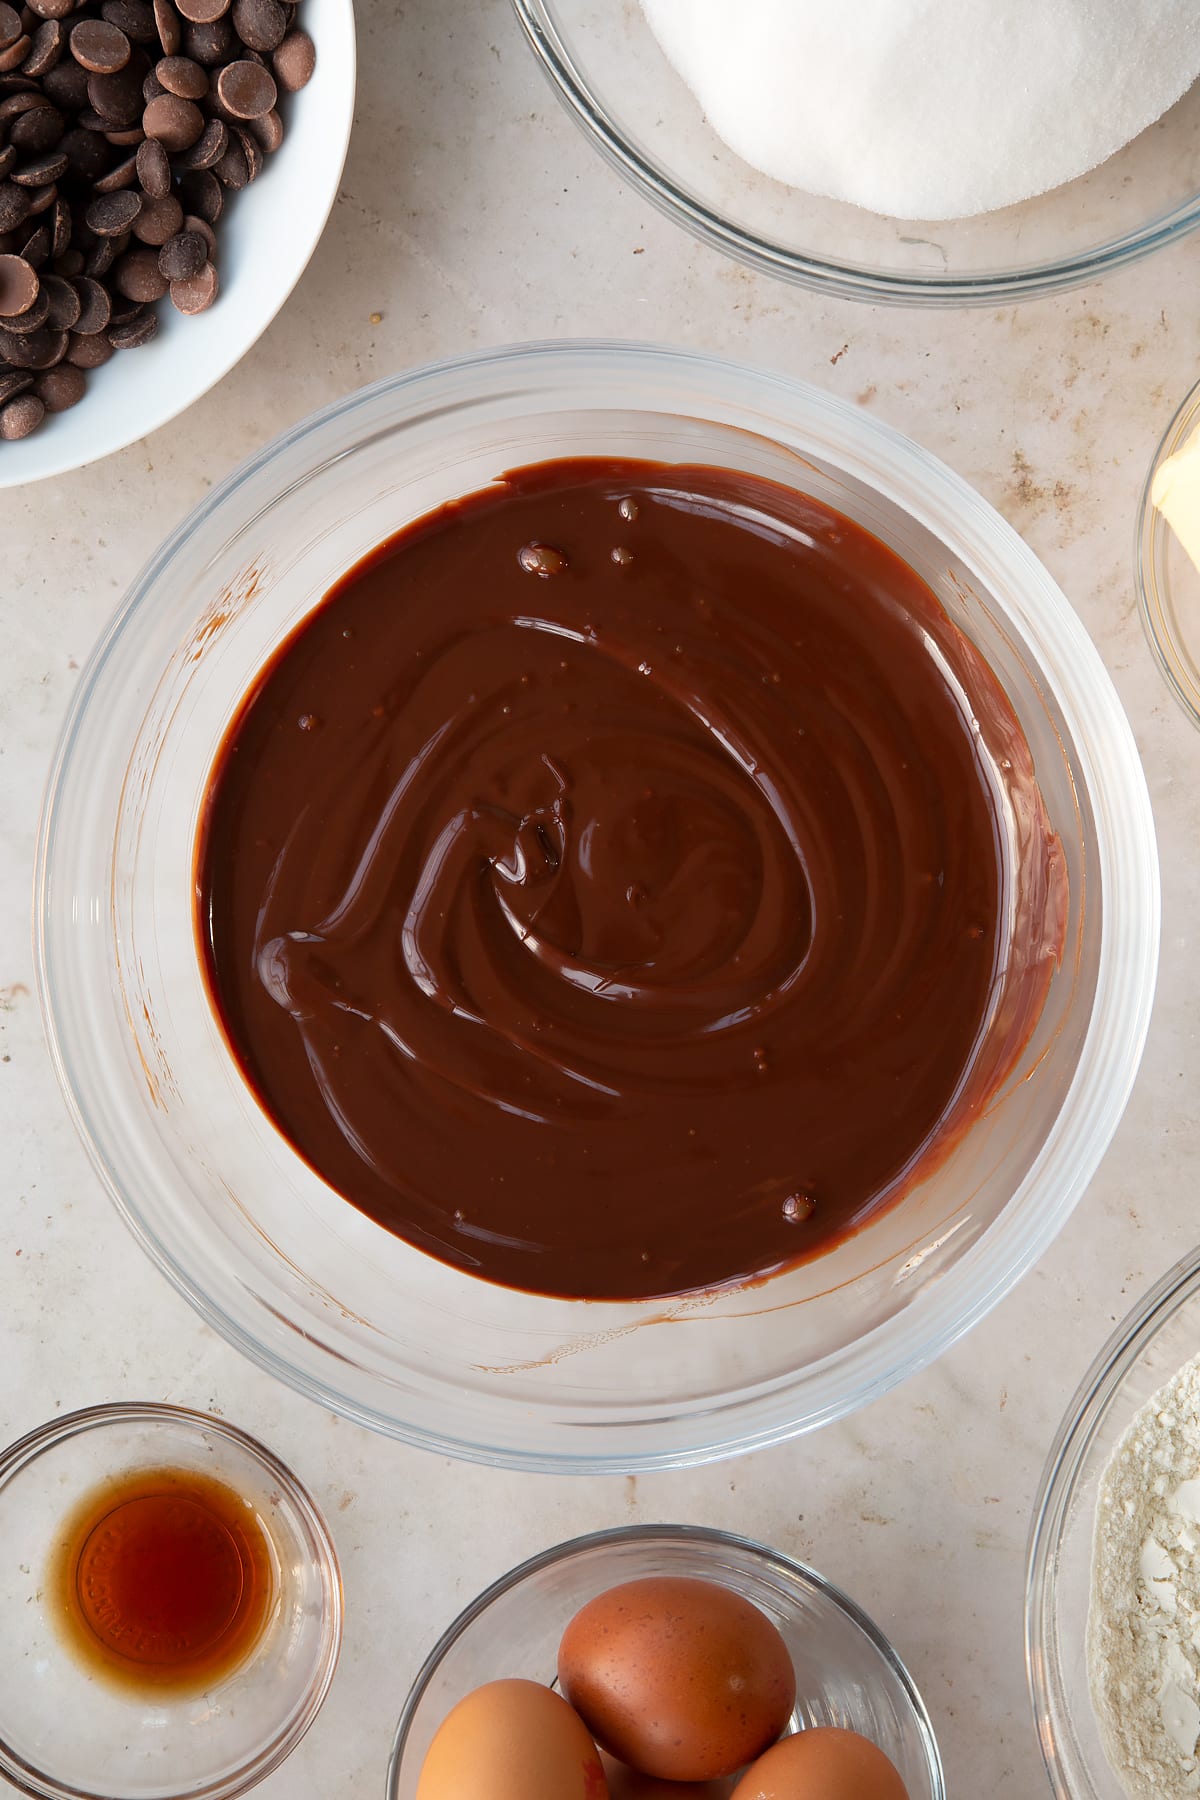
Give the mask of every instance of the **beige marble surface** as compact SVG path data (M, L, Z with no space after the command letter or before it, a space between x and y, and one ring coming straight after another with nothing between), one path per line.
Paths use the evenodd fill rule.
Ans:
M628 1520L688 1519L743 1529L814 1562L876 1616L909 1661L935 1718L953 1793L1022 1800L1046 1791L1025 1691L1021 1626L1027 1518L1046 1450L1071 1392L1116 1319L1200 1234L1199 1042L1200 742L1153 667L1134 607L1130 550L1136 497L1156 439L1200 369L1200 239L1092 289L1018 309L931 315L830 303L753 276L689 240L618 183L556 107L502 0L361 0L360 113L339 202L307 277L257 349L181 422L96 468L0 500L0 1439L7 1440L52 1414L107 1397L161 1397L214 1408L267 1438L312 1486L332 1517L345 1566L349 1615L344 1657L329 1704L295 1758L260 1790L266 1800L364 1800L381 1794L389 1738L408 1680L443 1625L481 1586L526 1554L577 1531ZM468 346L567 332L669 338L774 365L850 398L918 438L976 484L1030 540L1082 613L1130 711L1161 830L1165 898L1163 979L1138 1088L1112 1150L1085 1200L1045 1261L984 1324L929 1371L850 1420L787 1447L695 1473L577 1482L458 1468L344 1425L261 1376L209 1332L156 1274L115 1219L68 1127L43 1047L32 985L28 914L33 842L44 770L80 664L127 583L161 536L234 461L312 408L379 374Z

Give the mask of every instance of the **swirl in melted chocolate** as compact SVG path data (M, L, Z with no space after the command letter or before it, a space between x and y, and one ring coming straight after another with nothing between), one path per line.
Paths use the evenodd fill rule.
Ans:
M414 523L351 571L278 653L243 706L216 763L198 848L197 895L210 986L236 1056L279 1129L334 1189L392 1231L449 1263L516 1288L577 1297L659 1296L750 1278L825 1249L892 1201L947 1152L1013 1064L1035 1023L1061 942L1061 868L1020 728L996 680L916 575L874 537L813 500L747 475L703 467L574 460L528 468ZM1008 818L1036 848L1015 945Z

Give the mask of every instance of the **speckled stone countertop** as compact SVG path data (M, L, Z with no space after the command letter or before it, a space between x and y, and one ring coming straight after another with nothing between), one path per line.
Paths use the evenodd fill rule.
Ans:
M1135 504L1155 442L1200 369L1200 238L1089 290L1011 310L920 313L830 303L752 275L690 240L619 184L557 107L502 0L360 0L360 109L340 199L306 278L256 350L179 424L82 473L0 497L3 656L0 660L0 1334L0 1436L6 1441L55 1413L110 1397L163 1398L214 1409L265 1438L309 1483L331 1517L344 1563L349 1616L342 1664L324 1713L293 1759L259 1790L267 1800L381 1800L389 1741L408 1681L459 1605L521 1557L579 1531L632 1520L693 1520L745 1531L810 1561L851 1591L894 1639L928 1699L953 1793L1023 1800L1046 1790L1024 1683L1022 1612L1027 1521L1043 1460L1064 1406L1115 1320L1200 1234L1200 956L1200 738L1161 683L1136 616L1131 563ZM699 1472L577 1482L458 1468L343 1424L264 1377L202 1326L122 1230L73 1136L42 1044L29 949L30 878L42 782L79 666L122 592L158 540L234 462L311 409L384 372L472 346L563 333L668 339L771 365L843 395L917 438L979 488L1027 538L1077 606L1117 684L1145 762L1160 834L1164 883L1163 978L1137 1091L1099 1176L1051 1252L999 1309L933 1368L851 1419L788 1446Z

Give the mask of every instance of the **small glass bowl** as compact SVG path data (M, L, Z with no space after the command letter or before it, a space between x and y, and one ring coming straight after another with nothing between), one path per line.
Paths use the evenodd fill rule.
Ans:
M1155 656L1168 683L1193 723L1200 727L1200 573L1151 497L1159 469L1200 429L1200 383L1188 395L1173 418L1154 455L1140 503L1135 550L1138 604Z
M518 19L563 105L617 172L684 230L763 273L849 299L928 305L996 305L1065 290L1099 278L1189 234L1200 222L1200 89L1197 83L1170 112L1097 169L1040 197L977 217L925 223L887 218L852 205L804 193L758 173L726 146L708 123L698 102L666 59L638 3L596 5L594 0L513 0Z
M1052 1790L1058 1800L1126 1800L1125 1790L1106 1761L1091 1703L1086 1656L1086 1632L1090 1595L1095 1511L1101 1479L1117 1444L1139 1410L1196 1352L1200 1337L1200 1256L1194 1252L1173 1267L1117 1327L1089 1370L1070 1405L1048 1459L1034 1510L1028 1561L1026 1605L1027 1673L1036 1726Z
M651 1525L613 1529L577 1538L533 1557L493 1584L465 1609L439 1640L416 1678L399 1721L389 1766L387 1800L414 1800L422 1765L435 1732L453 1706L475 1688L492 1680L518 1676L548 1684L554 1681L559 1641L568 1622L583 1605L612 1586L640 1578L665 1575L707 1579L729 1588L758 1606L782 1633L795 1667L798 1697L789 1729L831 1725L853 1729L877 1743L899 1769L910 1800L946 1800L939 1751L925 1705L902 1661L875 1624L844 1594L811 1569L767 1547L720 1530L682 1525Z
M217 1419L174 1406L128 1403L98 1406L50 1421L0 1453L0 1722L0 1776L39 1800L222 1800L242 1794L276 1768L300 1741L323 1703L338 1659L342 1627L341 1581L334 1544L312 1500L288 1470L251 1437ZM275 1604L248 1658L201 1693L135 1693L94 1677L71 1653L50 1603L49 1565L65 1518L90 1490L121 1474L166 1467L197 1471L224 1483L254 1505L275 1561Z

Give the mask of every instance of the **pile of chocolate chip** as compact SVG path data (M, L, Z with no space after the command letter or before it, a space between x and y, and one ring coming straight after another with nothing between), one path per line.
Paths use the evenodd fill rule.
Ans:
M186 315L204 311L218 295L216 227L228 195L253 181L284 136L278 97L305 86L316 62L312 39L296 25L292 0L35 0L19 7L0 0L0 439L23 439L50 413L72 407L83 395L87 374L121 350L146 344L159 329L155 303L166 296Z

